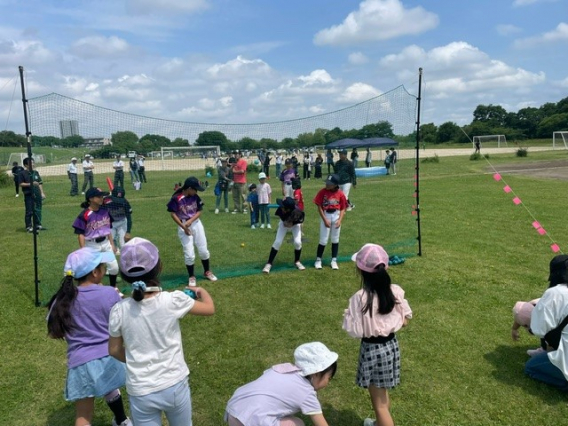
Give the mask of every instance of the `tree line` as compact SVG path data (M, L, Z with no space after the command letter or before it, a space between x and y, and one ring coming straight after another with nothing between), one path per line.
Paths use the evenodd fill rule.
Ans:
M285 138L279 141L268 138L257 140L247 137L232 142L221 131L207 131L200 133L196 140L191 142L186 139L179 137L172 140L162 135L148 134L141 137L130 131L120 131L112 134L111 138L112 146L106 146L91 153L100 158L106 158L115 153L123 153L134 151L145 154L152 151L159 151L162 147L185 146L189 145L202 146L217 145L223 152L238 149L250 150L265 149L291 149L325 145L336 140L346 138L362 139L372 137L390 137L402 144L415 142L416 138L415 132L408 135L394 135L392 124L387 121L381 121L366 125L359 129L342 130L339 126L332 129L317 129L313 132L303 133L294 138ZM539 108L533 107L522 108L517 112L508 112L500 105L478 105L473 113L472 123L460 127L456 123L449 121L437 126L433 122L420 125L421 143L436 144L451 142L458 143L468 143L473 136L496 134L505 135L508 140L520 140L540 138L550 138L554 131L568 130L568 96L557 103L546 103ZM73 148L81 146L85 143L84 138L78 135L62 138L32 135L32 145ZM1 131L0 136L0 146L24 147L26 143L25 136L16 134L12 131Z

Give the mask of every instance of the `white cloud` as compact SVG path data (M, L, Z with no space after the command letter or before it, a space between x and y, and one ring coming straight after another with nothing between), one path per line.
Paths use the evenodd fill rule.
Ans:
M369 59L367 56L360 52L354 52L348 55L348 62L354 65L363 65L367 63L368 63Z
M562 80L558 82L558 85L563 88L568 88L568 77L567 77Z
M358 10L349 14L342 23L320 31L314 36L314 44L319 45L351 45L360 43L391 39L402 36L419 34L437 27L439 20L437 15L419 6L411 9L406 9L400 0L364 0L359 6Z
M522 31L522 29L514 25L508 24L499 24L501 25L497 25L496 29L497 33L503 36L507 36L509 35L516 34Z
M514 46L517 48L522 48L539 47L543 44L550 44L560 42L564 42L568 45L568 23L561 22L554 30L547 32L537 36L520 39L515 41Z
M74 42L70 48L70 52L76 56L88 59L98 59L108 57L122 57L131 48L125 40L115 36L106 37L102 36L93 36L88 37L82 38Z
M271 70L270 66L262 60L258 59L249 60L239 55L234 59L222 64L216 64L212 66L207 70L209 75L214 78L229 78L231 79L240 76L242 77L256 75L266 75L270 74Z
M380 95L381 92L369 84L359 82L353 84L346 88L343 92L338 98L338 102L345 104L353 104L361 102Z
M550 2L554 2L558 0L514 0L513 5L515 7L520 7L538 3Z
M127 10L136 14L146 15L157 14L161 15L168 14L177 14L181 13L188 14L207 9L209 5L207 0L162 0L158 1L154 0L126 0L126 6Z

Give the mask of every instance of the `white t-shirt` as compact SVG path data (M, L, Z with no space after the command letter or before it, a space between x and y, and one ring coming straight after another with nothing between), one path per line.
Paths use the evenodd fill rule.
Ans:
M299 413L306 415L322 414L322 410L317 395L316 391L312 385L305 377L301 376L297 367L289 363L276 365L265 371L260 378L237 389L229 401L225 411L245 425L279 426L279 419Z
M568 314L568 286L563 284L559 284L546 290L536 305L531 314L531 319L530 328L533 334L539 337L543 338L545 334L559 325ZM567 381L568 379L568 327L566 327L562 333L558 349L548 352L548 357L551 363L561 370Z
M92 172L92 168L94 167L94 163L92 161L88 160L83 160L82 162L82 166L85 173L90 172Z
M141 396L166 389L179 382L189 375L189 369L184 358L179 319L185 316L193 307L195 301L187 295L180 291L172 292L163 292L153 297L137 302L131 298L125 299L115 305L111 311L109 322L109 332L111 337L122 337L125 345L127 374L126 385L128 395Z
M76 163L71 162L68 166L68 172L72 174L77 174L77 167Z
M118 168L114 170L123 170L124 166L124 164L122 160L118 160L113 163L113 168Z
M257 187L258 201L259 204L269 204L270 196L272 191L270 185L266 182L263 184L259 183Z

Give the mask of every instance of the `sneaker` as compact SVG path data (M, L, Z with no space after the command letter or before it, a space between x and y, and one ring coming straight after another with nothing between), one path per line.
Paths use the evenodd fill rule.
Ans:
M251 229L256 229L255 225L251 225Z
M33 228L31 227L27 227L26 229L28 233L31 233L33 230Z
M266 228L267 226L267 229L272 229L271 224L267 224Z
M219 279L210 271L206 271L208 272L205 272L204 276L208 279L213 282L217 281Z
M16 198L19 197L19 194L16 194L15 196Z
M229 209L227 208L225 208L225 213L229 213Z
M531 357L532 357L539 354L546 351L541 347L540 347L536 349L531 349L527 350L527 354Z
M265 227L265 224L261 224L260 227L262 229L266 228Z
M239 211L236 210L232 211L232 214L237 214L238 212Z
M215 214L218 214L219 213L219 209L215 209Z
M339 268L336 260L334 259L332 259L330 265L332 270L338 270Z
M376 426L376 424L374 420L370 418L366 418L364 421L363 426Z
M83 195L85 195L85 192L80 193Z
M38 225L37 228L37 230L43 230L45 229L41 226L43 225Z
M116 256L120 256L121 252L120 253L120 249L117 249L115 255Z
M316 260L314 264L315 269L322 269L322 264L321 260Z
M299 261L298 261L294 263L295 267L299 270L305 270L305 266Z
M346 210L347 211L352 211L353 210L352 206L348 206Z
M263 273L269 274L271 269L272 265L267 263L262 270Z
M245 209L244 208L242 213L244 214L247 214L249 212Z
M192 277L189 277L188 284L188 286L192 287L196 286L196 279L193 275Z
M113 418L112 422L112 426L132 426L133 424L129 418L128 418L119 424L117 424L115 419Z

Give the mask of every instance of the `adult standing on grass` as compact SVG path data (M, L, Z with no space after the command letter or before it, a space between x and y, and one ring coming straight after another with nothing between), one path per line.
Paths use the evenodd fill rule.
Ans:
M531 312L530 329L533 334L543 339L547 333L559 326L568 315L568 255L558 255L553 258L549 267L549 279L550 285ZM525 365L525 371L527 375L534 379L553 386L568 393L568 336L564 328L557 348L547 347L548 351L544 351L533 356Z
M182 291L162 292L159 276L162 268L158 250L154 244L142 238L135 237L124 246L120 260L121 277L132 285L132 297L124 300L114 306L110 314L109 327L110 338L108 343L109 353L118 360L126 363L126 386L129 397L131 414L135 425L158 426L162 425L161 416L164 411L170 426L192 426L192 409L190 388L188 383L189 369L185 361L180 326L180 320L187 314L206 316L213 315L215 311L214 303L207 290L197 287L192 288L198 300L193 299Z
M372 153L369 146L368 148L367 146L366 152L365 163L367 168L370 168L372 164Z
M120 154L116 156L116 159L113 164L114 174L114 187L124 187L124 163L121 159L121 155Z
M15 160L12 164L12 166L13 166L11 170L15 187L15 197L19 197L20 186L18 180L18 176L20 172L25 169L21 166L17 164L19 163Z
M218 214L221 201L221 198L223 198L225 211L227 213L229 212L228 205L228 198L229 186L232 180L228 178L229 172L228 163L227 159L220 159L220 165L217 170L218 180L216 187L216 203L215 214Z
M84 195L88 185L89 189L94 188L94 174L93 170L94 168L94 164L90 155L86 154L82 162L82 166L84 174L84 182L82 188L82 194Z
M42 225L42 207L43 201L46 197L43 187L43 181L38 171L34 169L34 161L28 157L23 160L24 169L19 173L18 178L19 185L24 195L25 211L25 224L27 232L33 232L35 225L36 230L47 230Z
M138 182L139 182L138 168L138 164L136 160L136 158L132 157L129 160L129 168L131 180L131 182L133 185Z
M294 364L289 363L277 364L266 370L261 377L237 389L227 404L224 421L230 426L254 426L258 425L283 426L303 426L304 422L294 415L300 412L305 415L310 417L314 426L328 426L320 403L317 396L317 392L326 387L334 376L337 368L338 353L330 351L322 342L312 342L300 345L294 352Z
M335 175L329 175L325 183L325 187L319 191L313 201L317 205L320 218L320 230L319 243L317 249L316 260L314 264L315 269L322 269L322 257L327 243L331 237L332 248L331 246L332 255L330 265L333 270L339 269L337 262L337 258L339 246L339 240L342 222L347 206L347 199L339 187L339 178Z
M398 156L397 152L394 147L392 149L391 147L390 162L392 173L394 175L396 175L396 166L398 158Z
M282 166L284 161L282 153L277 151L276 155L275 156L275 165L276 169L275 173L276 177L279 177L282 170Z
M177 225L178 236L182 245L184 256L184 260L189 277L188 286L196 286L196 279L194 271L195 257L195 251L194 244L197 249L204 269L204 276L211 281L217 281L217 278L210 269L210 253L207 247L207 241L204 228L200 218L203 208L203 202L196 192L204 190L197 178L193 177L188 177L185 181L183 186L175 191L167 205L167 209L173 220Z
M68 177L71 183L70 196L77 196L78 194L78 175L77 158L73 157L67 168L67 171Z
M347 150L344 149L339 152L339 160L335 163L334 168L334 172L337 176L339 180L339 185L341 190L345 196L348 204L347 211L351 211L355 206L354 204L350 202L349 197L350 191L352 187L356 189L357 181L356 174L354 166L352 162L347 159Z
M381 246L374 244L366 244L352 256L361 279L362 288L349 299L349 305L344 314L343 328L353 337L361 339L358 368L356 380L357 385L368 390L376 417L376 422L369 418L365 419L363 426L395 426L390 411L390 403L388 391L400 384L400 352L395 333L405 326L412 317L412 312L401 287L391 283L391 278L387 272L389 256Z
M236 151L236 163L234 164L232 169L233 173L233 183L232 193L234 205L233 214L240 213L248 213L244 207L244 203L246 199L245 192L247 188L247 179L246 175L248 163L243 157L241 151Z
M358 151L356 147L354 147L350 155L350 158L353 164L353 167L356 168L358 167L358 160L359 156Z
M85 195L85 201L80 205L84 209L76 218L72 225L77 236L80 248L87 247L100 252L108 252L114 255L117 250L112 237L111 224L112 220L108 210L101 208L104 202L104 197L108 196L109 192L104 192L99 188L90 188ZM108 269L110 284L112 287L116 287L118 272L118 264L115 260L108 263Z
M74 401L76 409L75 426L91 426L95 408L94 397L103 397L114 415L112 425L128 426L132 424L125 414L123 403L119 388L125 385L125 365L109 355L109 317L112 307L120 301L120 296L113 289L100 285L105 274L107 262L116 262L115 256L109 252L100 252L86 247L75 251L68 256L64 268L64 277L58 290L48 304L49 311L47 318L48 335L55 339L64 339L67 343L67 375L65 389L65 400Z
M147 181L145 171L145 158L143 155L139 154L137 158L138 170L139 179L141 183L147 183Z
M331 174L333 170L334 162L334 157L333 153L331 149L328 149L326 153L326 160L327 164L328 174Z
M321 179L322 177L322 173L323 157L318 152L316 159L315 158L314 169L315 169L314 176L315 179Z

